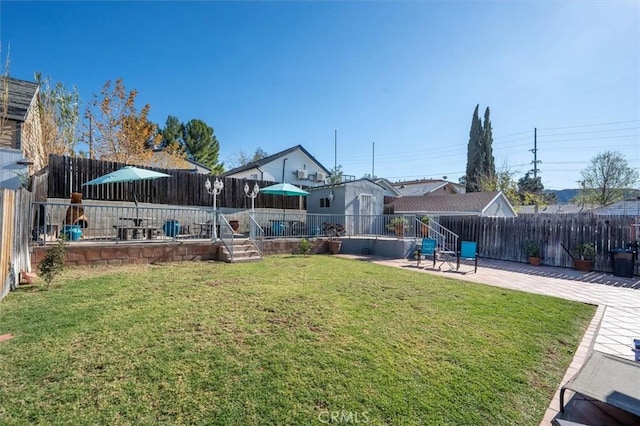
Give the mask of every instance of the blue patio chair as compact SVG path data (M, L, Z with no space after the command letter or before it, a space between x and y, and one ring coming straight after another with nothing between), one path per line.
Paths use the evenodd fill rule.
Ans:
M427 256L431 256L433 260L433 267L435 270L437 243L436 239L430 238L423 238L421 244L417 258L417 266L419 266L422 256L425 256L425 260Z
M460 250L458 254L457 263L457 271L460 272L460 266L461 260L466 261L474 261L474 273L477 273L478 255L477 242L462 241L460 246Z

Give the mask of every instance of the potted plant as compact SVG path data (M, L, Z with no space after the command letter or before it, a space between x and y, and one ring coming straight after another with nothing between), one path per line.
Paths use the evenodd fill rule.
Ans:
M580 243L574 247L573 251L574 253L572 257L573 259L574 268L578 270L585 271L591 271L593 268L596 254L595 245L592 243Z
M527 255L530 264L536 266L540 265L541 260L540 253L540 247L538 242L531 240L527 240L524 244L524 249Z
M394 231L396 235L400 236L404 236L405 229L408 224L408 222L406 218L402 217L394 217L387 226L387 230Z
M421 235L424 236L428 235L429 227L429 216L423 216L420 220L422 224L421 227Z
M342 241L338 237L342 236L345 232L345 228L342 224L324 223L323 228L324 234L328 235L328 246L330 254L337 254L340 252Z

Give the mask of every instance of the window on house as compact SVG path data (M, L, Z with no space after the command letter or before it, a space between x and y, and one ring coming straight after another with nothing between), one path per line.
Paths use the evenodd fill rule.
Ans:
M329 208L330 206L330 202L329 198L321 198L320 201L320 207L323 208Z

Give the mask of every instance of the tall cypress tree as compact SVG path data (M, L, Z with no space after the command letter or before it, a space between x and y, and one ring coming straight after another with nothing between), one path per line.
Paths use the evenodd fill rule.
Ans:
M490 119L490 108L487 107L484 114L484 120L482 140L482 162L481 169L484 178L492 178L496 175L495 166L492 148L493 139L492 136L492 127Z
M466 192L474 192L478 191L478 184L479 168L483 162L482 155L482 139L483 133L482 124L478 114L479 104L475 107L472 120L469 137L467 157L466 180Z

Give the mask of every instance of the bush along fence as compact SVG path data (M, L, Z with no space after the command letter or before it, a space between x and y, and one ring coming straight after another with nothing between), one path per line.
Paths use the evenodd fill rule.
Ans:
M458 216L441 217L438 219L441 225L459 235L461 240L478 241L481 257L507 261L526 262L527 256L524 246L526 241L537 241L541 248L542 263L549 266L572 267L572 259L569 253L573 248L583 243L593 243L596 249L595 271L612 271L609 251L616 248L623 248L640 239L637 224L640 218L632 216L605 216L590 214L563 214L561 215L522 215L515 218L501 218Z

